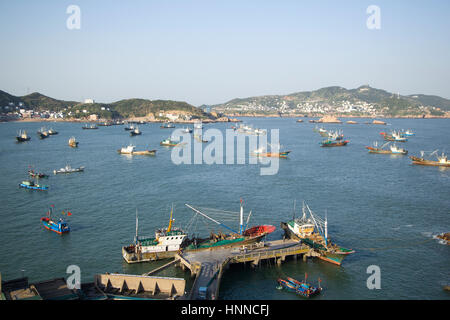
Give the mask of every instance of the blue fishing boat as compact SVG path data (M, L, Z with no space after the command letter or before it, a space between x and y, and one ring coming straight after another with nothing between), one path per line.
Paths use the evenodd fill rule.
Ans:
M29 189L35 190L39 190L43 191L48 190L48 186L44 185L37 184L32 181L28 180L24 180L26 181L21 181L23 182L19 184L19 187Z
M310 284L306 282L306 278L307 276L305 274L305 281L296 281L298 280L288 277L287 276L287 280L285 280L280 278L277 280L280 285L280 289L285 289L291 292L295 292L296 294L304 297L309 298L320 293L322 290L320 283L321 280L319 278L319 286L315 287Z
M44 227L48 230L61 234L70 232L70 228L67 223L61 217L58 221L54 221L51 216L52 211L51 207L50 209L47 213L47 216L43 217L40 219ZM72 214L68 211L67 214L69 216Z

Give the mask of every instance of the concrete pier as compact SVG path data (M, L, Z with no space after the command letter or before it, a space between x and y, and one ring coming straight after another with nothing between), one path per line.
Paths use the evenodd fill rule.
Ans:
M218 298L220 284L223 274L230 264L243 263L250 262L252 266L256 268L263 261L271 259L276 261L277 265L281 265L285 261L286 257L301 255L305 256L310 253L310 248L294 240L275 240L277 241L262 242L241 247L230 247L216 248L208 250L181 252L175 255L175 260L165 265L146 274L152 274L161 269L176 262L182 267L190 270L191 276L195 278L192 288L186 298L194 300L201 299L214 300ZM206 297L201 294L199 288L207 288Z

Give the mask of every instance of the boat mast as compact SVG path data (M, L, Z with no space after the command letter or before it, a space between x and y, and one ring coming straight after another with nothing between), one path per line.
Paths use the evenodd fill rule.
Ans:
M240 230L239 234L241 234L242 236L244 226L243 225L243 201L244 200L240 199Z
M324 238L325 242L326 247L327 245L327 239L328 235L327 228L327 211L326 209L325 220L324 224L325 232L325 236Z
M171 230L173 219L172 220L173 214L173 202L172 204L171 213L170 218L169 225L167 229L167 232L170 232Z
M138 211L136 207L136 227L135 240L135 244L137 244L138 238Z

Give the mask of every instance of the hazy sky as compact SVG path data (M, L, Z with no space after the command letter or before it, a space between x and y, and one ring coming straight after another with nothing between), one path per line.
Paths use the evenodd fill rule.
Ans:
M90 0L12 1L0 0L0 89L15 95L22 95L37 91L55 98L79 101L86 98L92 98L100 102L110 102L126 98L169 99L185 101L195 105L222 103L234 98L270 94L285 94L335 85L354 88L364 84L402 94L425 93L450 98L450 18L450 1L382 1L374 0L312 1L213 0L198 1L180 0L112 1ZM70 30L66 27L67 7L73 3L81 8L81 30ZM365 11L370 4L381 8L381 30L369 30L365 24L369 15Z

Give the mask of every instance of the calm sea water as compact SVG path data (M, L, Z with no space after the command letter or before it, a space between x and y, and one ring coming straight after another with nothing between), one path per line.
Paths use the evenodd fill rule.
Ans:
M171 150L158 144L172 132L153 123L141 126L142 136L131 138L122 126L101 127L97 130L82 130L79 123L0 123L0 243L0 269L3 279L11 279L24 274L34 281L66 276L66 267L73 264L81 266L82 282L92 281L95 273L116 272L140 274L161 265L166 261L127 266L121 256L121 246L132 243L135 230L135 211L139 210L139 233L152 235L155 229L167 225L171 203L175 206L176 225L184 227L194 215L184 204L239 212L239 198L245 199L245 212L252 210L251 224L273 224L278 228L268 239L282 238L280 223L292 217L293 201L297 199L297 209L304 199L316 214L328 216L330 238L342 246L355 249L356 253L348 257L341 268L319 260L297 261L289 260L280 267L264 263L257 271L241 266L233 266L225 273L220 292L220 299L300 299L294 295L276 289L276 278L288 275L302 280L305 271L312 282L321 277L324 293L317 299L448 299L450 295L441 288L450 282L450 247L438 243L432 236L450 230L450 169L413 166L407 156L369 155L364 147L380 139L379 131L411 128L417 134L402 146L415 156L422 150L430 151L438 149L450 152L450 119L389 119L390 126L328 124L323 127L342 129L350 144L341 148L320 148L321 137L313 131L314 124L296 123L294 119L268 118L244 118L245 122L260 128L280 128L280 143L292 152L287 160L281 160L278 175L260 176L260 165L174 165L171 161ZM18 184L27 177L28 166L33 164L38 171L49 173L68 164L86 167L85 172L52 176L43 182L51 187L48 193L18 189ZM70 234L61 236L43 229L39 221L52 203L56 212L69 209L73 214L68 220L72 229ZM116 150L131 142L141 149L148 147L158 150L156 157L118 155ZM366 285L367 269L372 264L381 268L381 290L369 290ZM56 129L59 134L40 141L35 132L43 125ZM16 143L14 137L19 129L27 129L33 140L20 144ZM208 234L211 226L199 220L192 232ZM167 276L189 276L179 269L172 268L160 273ZM72 149L66 144L72 135L80 142L78 149ZM204 127L225 130L230 124L211 124Z

